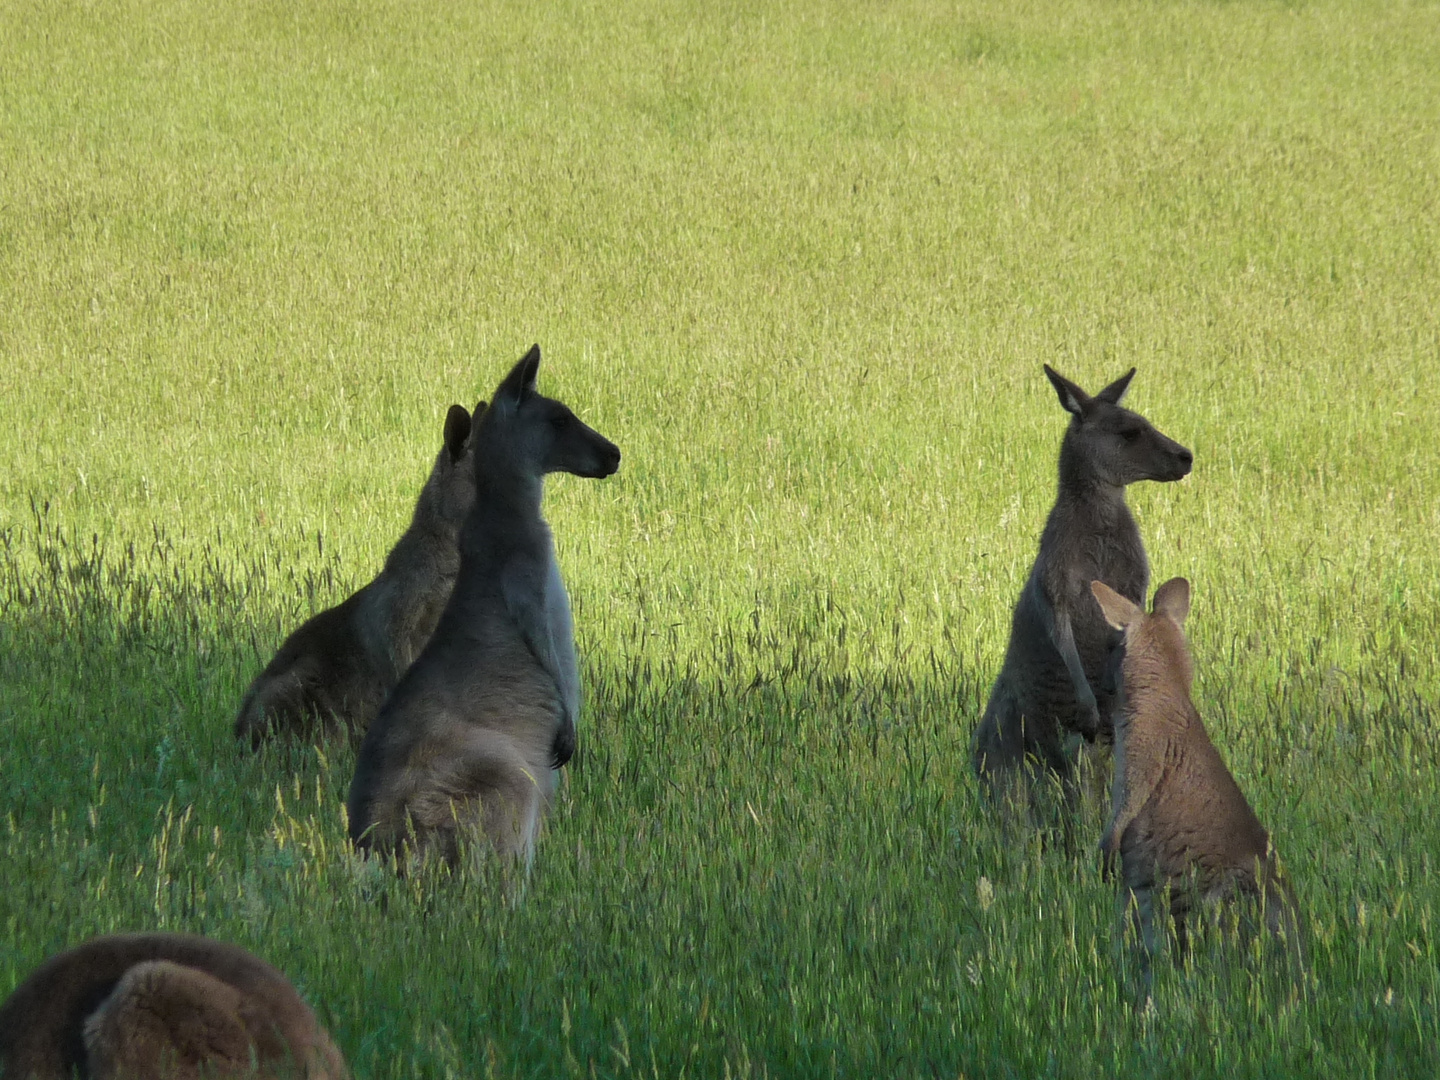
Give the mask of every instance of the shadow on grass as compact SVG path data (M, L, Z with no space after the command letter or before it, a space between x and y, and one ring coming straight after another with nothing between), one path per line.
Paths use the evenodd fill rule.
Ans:
M1433 752L1417 741L1434 717L1382 678L1349 697L1298 680L1284 703L1288 736L1250 761L1307 910L1317 979L1332 991L1298 1004L1253 987L1248 971L1162 976L1160 1015L1137 1020L1119 999L1113 967L1113 893L1089 859L1006 839L981 812L968 772L968 738L990 680L955 660L962 648L915 650L894 627L896 613L864 623L815 587L770 600L699 641L649 631L643 619L587 627L586 708L582 739L518 903L489 874L426 872L401 881L349 854L341 808L353 760L348 752L283 744L252 756L230 740L230 721L246 682L297 619L344 594L331 566L299 577L270 563L230 564L217 545L183 561L163 536L119 550L65 536L40 514L31 528L6 533L0 565L0 756L8 785L0 967L14 983L39 959L92 933L125 928L193 929L240 943L289 971L364 1076L457 1075L1083 1075L1149 1071L1180 1053L1194 1073L1312 1071L1420 1061L1435 1037L1435 967L1429 920L1438 896L1424 845L1437 834L1433 774L1402 797L1387 788L1400 776L1422 777ZM1264 692L1237 679L1220 705L1238 714L1266 702Z

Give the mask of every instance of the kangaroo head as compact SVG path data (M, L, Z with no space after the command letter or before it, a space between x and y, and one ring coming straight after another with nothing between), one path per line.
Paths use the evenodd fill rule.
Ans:
M589 478L606 478L617 471L622 453L617 446L578 419L571 409L559 401L540 395L535 387L541 353L538 345L533 346L502 381L480 427L479 438L485 442L487 453L501 453L520 473L537 478L549 473L562 472Z
M1128 687L1136 676L1153 683L1156 671L1176 673L1188 689L1193 681L1193 663L1183 629L1190 606L1190 584L1185 578L1176 577L1167 581L1156 590L1151 613L1147 614L1141 607L1100 581L1092 581L1091 588L1108 624L1124 633L1123 678Z
M1190 473L1193 460L1191 451L1158 431L1143 417L1120 404L1135 373L1134 368L1092 397L1045 364L1045 372L1058 393L1062 405L1073 417L1060 452L1062 476L1068 475L1077 480L1093 480L1120 488L1140 480L1175 481Z

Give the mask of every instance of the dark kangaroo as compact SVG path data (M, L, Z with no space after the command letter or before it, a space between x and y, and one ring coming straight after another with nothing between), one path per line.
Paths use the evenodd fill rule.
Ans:
M556 563L551 532L541 514L544 475L557 472L602 479L619 469L620 449L579 420L568 407L536 392L540 351L536 345L510 371L472 433L477 498L460 536L460 569L451 598L428 645L385 703L362 744L348 799L349 834L361 850L436 852L453 865L462 839L486 840L503 855L530 865L538 828L564 765L575 749L580 693L569 600Z
M1110 742L1112 693L1102 681L1108 655L1116 642L1088 588L1091 580L1102 579L1141 603L1148 585L1149 567L1139 530L1123 498L1126 485L1143 480L1175 481L1190 473L1193 454L1121 404L1135 368L1092 397L1046 365L1044 369L1071 419L1060 449L1058 494L1042 534L1036 560L1014 610L1007 654L972 742L972 766L991 798L1033 799L1047 776L1060 781L1068 799L1073 801L1078 740Z
M252 1080L348 1080L345 1060L309 1008L279 971L238 947L197 936L162 932L101 936L49 959L33 972L0 1008L0 1075L13 1080L190 1080L246 1077Z
M344 734L357 743L385 699L428 640L449 597L459 565L458 535L474 499L474 472L469 440L473 423L471 414L459 405L451 405L444 426L444 442L416 504L411 523L390 552L379 575L340 604L315 615L293 632L250 686L234 724L235 736L256 749L269 736L283 733L313 738ZM474 410L477 421L485 406L482 400Z
M1190 606L1190 584L1183 578L1173 578L1156 590L1152 614L1098 580L1091 589L1109 624L1124 633L1120 702L1115 715L1115 758L1111 817L1099 846L1108 870L1120 859L1126 891L1122 899L1134 919L1143 948L1143 1001L1150 993L1150 960L1162 943L1155 925L1155 901L1168 887L1178 958L1187 951L1186 917L1196 905L1236 899L1257 902L1265 927L1288 944L1293 961L1303 971L1304 955L1295 896L1279 868L1267 834L1212 742L1190 696L1194 669L1183 628Z

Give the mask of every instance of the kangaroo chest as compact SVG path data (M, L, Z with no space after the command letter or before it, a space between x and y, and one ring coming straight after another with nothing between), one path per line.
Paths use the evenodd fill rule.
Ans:
M553 671L568 723L578 723L579 703L579 684L578 667L574 645L573 620L568 595L552 548L549 554L544 579L544 597L545 615L553 656Z
M548 541L527 551L515 551L494 566L499 604L492 618L490 634L496 662L504 652L528 656L534 666L528 678L539 678L551 687L562 712L560 723L572 723L579 708L579 684L570 603L553 550Z
M1107 692L1104 677L1110 654L1118 635L1110 629L1091 592L1089 583L1098 579L1139 603L1148 585L1148 564L1136 524L1122 502L1096 507L1060 501L1051 512L1026 592L1018 606L1007 667L1011 667L1024 712L1051 716L1067 727L1071 710L1076 707L1075 692L1063 656L1045 628L1047 624L1046 609L1053 613L1049 621L1067 620L1079 660L1103 716L1108 715L1111 694Z
M1041 561L1046 568L1045 581L1051 602L1070 611L1078 642L1082 639L1106 652L1113 637L1090 590L1091 582L1098 579L1136 603L1144 603L1149 577L1148 560L1136 522L1122 502L1099 513L1062 517L1053 533L1047 529L1048 552L1043 550Z
M1047 576L1054 584L1063 581L1066 594L1088 592L1090 581L1108 575L1122 580L1107 583L1124 595L1121 585L1148 578L1148 561L1137 524L1123 501L1100 508L1078 508L1057 506L1042 538L1040 561L1047 569Z

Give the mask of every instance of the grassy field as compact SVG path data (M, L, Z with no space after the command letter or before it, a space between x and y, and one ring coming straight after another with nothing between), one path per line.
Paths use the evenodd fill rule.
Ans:
M719 4L174 3L5 3L0 21L0 997L47 954L104 930L182 928L237 941L287 970L333 1031L360 1077L1431 1076L1440 1062L1440 867L1440 454L1440 10L1429 4L1244 3ZM613 480L555 479L546 500L573 600L588 697L581 742L521 903L505 904L486 875L393 880L349 856L341 811L354 757L332 746L239 753L228 732L242 690L291 626L368 579L405 523L452 401L474 404L533 340L546 350L540 382L625 451ZM1041 362L1093 389L1137 365L1130 403L1197 454L1190 480L1131 491L1158 581L1191 578L1198 705L1296 879L1310 938L1315 988L1300 998L1237 965L1160 972L1156 1012L1133 1016L1115 980L1113 892L1092 858L1006 844L979 807L965 757L1050 500L1064 419Z

